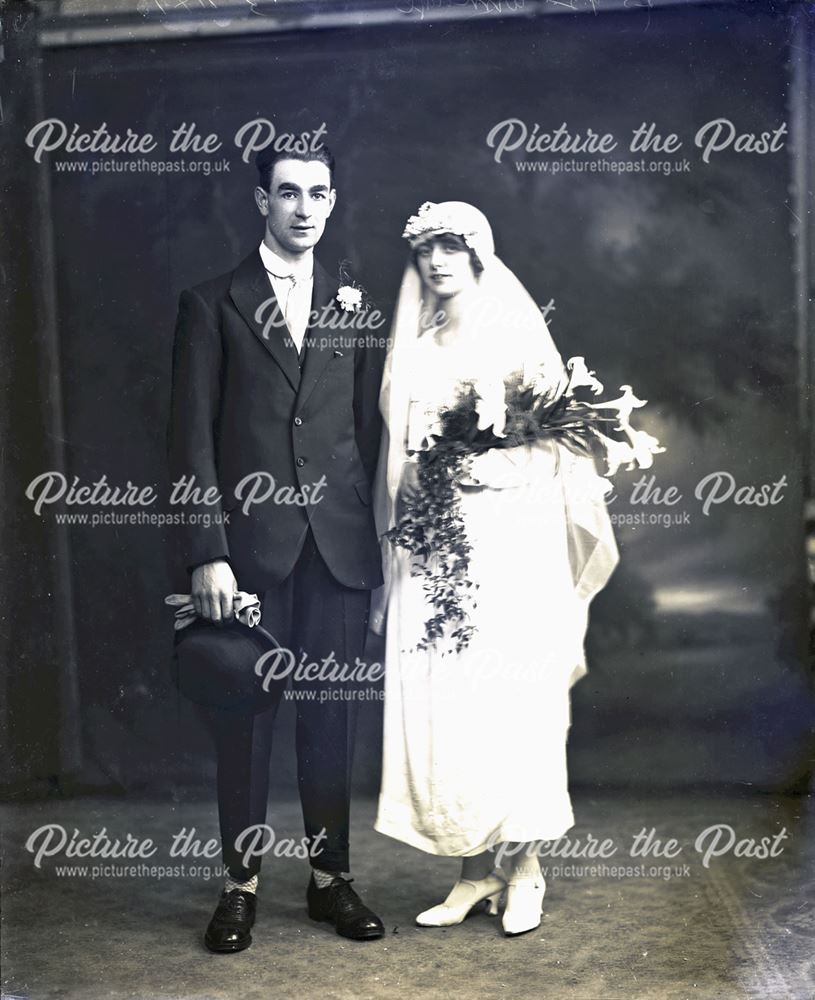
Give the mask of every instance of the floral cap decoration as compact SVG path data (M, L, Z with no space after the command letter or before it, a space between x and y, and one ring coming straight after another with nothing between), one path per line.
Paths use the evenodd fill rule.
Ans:
M415 215L409 216L402 236L408 240L413 249L426 240L443 233L450 233L461 237L467 246L476 253L482 263L495 252L492 230L486 217L480 210L465 202L453 201L438 203L428 201L422 204Z

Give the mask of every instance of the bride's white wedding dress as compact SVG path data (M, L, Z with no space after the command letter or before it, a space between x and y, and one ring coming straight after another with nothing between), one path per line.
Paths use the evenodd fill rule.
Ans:
M425 602L422 577L410 575L410 554L398 549L393 556L387 622L383 776L375 829L430 853L452 856L472 855L503 841L524 842L561 837L574 823L567 781L566 743L570 722L569 688L585 671L583 647L589 603L574 586L569 556L565 488L602 489L607 484L562 444L548 443L489 452L478 473L488 487L460 489L461 510L471 550L470 577L477 585L469 617L476 630L468 648L457 654L450 644L422 652L414 649L432 612ZM441 408L453 404L462 379L484 373L473 370L473 345L441 346L431 330L422 337L412 360L416 367L408 414L408 451L422 448Z
M459 654L449 642L422 652L415 648L433 611L425 602L422 576L411 576L409 554L383 541L385 585L374 597L372 627L386 632L383 776L375 829L432 854L459 856L475 855L491 844L559 838L574 824L567 780L566 745L570 722L569 686L586 671L583 648L590 600L607 581L619 558L604 497L611 484L597 473L592 459L551 440L530 446L492 450L476 459L472 472L482 485L460 488L461 511L471 548L469 577L477 586L469 618L476 631L468 647ZM437 429L438 410L454 403L462 380L477 379L482 405L495 409L492 426L503 425L503 380L515 372L544 389L561 386L564 365L537 305L511 270L496 256L489 222L473 205L425 203L403 233L413 246L435 232L460 234L482 265L475 293L458 301L456 330L423 330L427 310L419 273L411 259L406 267L394 316L380 402L386 428L375 490L376 519L381 537L395 524L398 493L405 465Z

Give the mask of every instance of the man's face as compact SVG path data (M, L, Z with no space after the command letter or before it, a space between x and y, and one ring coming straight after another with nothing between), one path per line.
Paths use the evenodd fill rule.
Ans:
M260 187L256 188L255 195L259 210L266 219L266 231L283 250L291 254L299 255L314 247L320 239L335 203L336 193L331 186L330 170L320 161L304 161L284 159L275 162L270 180L270 189L267 193Z

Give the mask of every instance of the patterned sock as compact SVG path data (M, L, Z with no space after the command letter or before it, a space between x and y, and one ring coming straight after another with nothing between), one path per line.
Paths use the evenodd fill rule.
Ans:
M224 889L225 893L237 889L250 893L255 894L257 889L258 881L258 877L256 874L246 881L237 881L227 874Z
M342 877L340 873L334 872L327 872L316 868L312 868L312 873L317 887L321 889L325 888L332 884L338 877Z

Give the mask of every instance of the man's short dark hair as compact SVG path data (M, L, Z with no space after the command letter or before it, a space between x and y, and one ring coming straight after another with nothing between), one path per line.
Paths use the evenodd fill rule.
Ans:
M314 150L308 150L304 152L278 151L273 149L271 145L257 154L256 163L259 175L259 184L265 191L269 192L271 179L275 163L282 160L295 160L303 162L320 162L327 166L330 174L330 187L334 187L334 178L335 162L332 153L324 143Z

